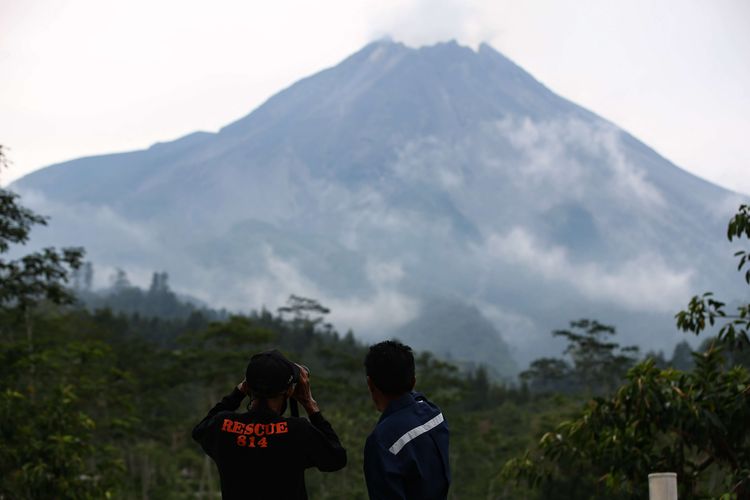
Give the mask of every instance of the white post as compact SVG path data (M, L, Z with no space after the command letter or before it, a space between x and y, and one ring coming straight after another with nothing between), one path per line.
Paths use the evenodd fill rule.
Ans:
M677 477L676 473L667 472L665 473L652 473L648 475L649 485L649 500L677 500Z

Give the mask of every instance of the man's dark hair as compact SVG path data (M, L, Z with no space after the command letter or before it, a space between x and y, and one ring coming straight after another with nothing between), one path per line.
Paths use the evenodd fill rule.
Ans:
M412 390L415 377L415 365L413 353L410 347L395 340L389 340L372 345L369 349L364 362L367 374L377 388L387 395L392 396L398 396Z

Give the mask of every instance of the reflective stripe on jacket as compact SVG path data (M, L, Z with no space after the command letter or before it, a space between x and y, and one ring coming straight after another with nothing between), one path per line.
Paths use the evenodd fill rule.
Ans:
M449 431L444 417L439 408L421 394L412 392L392 401L384 411L377 425L366 441L364 453L364 471L370 499L406 499L413 500L446 498L451 479L448 459Z

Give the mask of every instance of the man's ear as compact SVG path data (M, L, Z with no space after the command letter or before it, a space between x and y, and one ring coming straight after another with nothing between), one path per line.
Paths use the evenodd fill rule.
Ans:
M416 377L414 377L416 376L412 377L411 386L411 390L413 390L415 386L416 382Z
M368 388L371 393L375 392L377 389L372 380L370 376L367 376L367 382Z

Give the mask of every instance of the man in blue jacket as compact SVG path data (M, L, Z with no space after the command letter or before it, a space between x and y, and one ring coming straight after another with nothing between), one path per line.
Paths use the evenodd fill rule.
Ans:
M364 471L370 499L396 500L446 499L451 478L448 455L449 431L441 410L421 394L413 391L416 379L414 358L411 348L396 341L386 341L371 346L365 360L368 387L375 406L382 414L375 428L367 439L364 452Z

